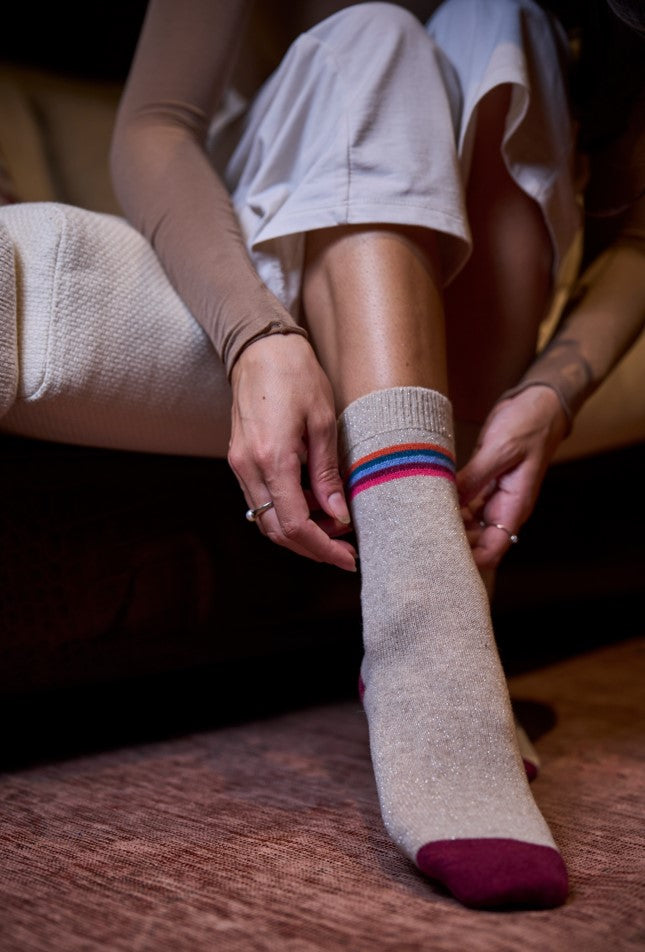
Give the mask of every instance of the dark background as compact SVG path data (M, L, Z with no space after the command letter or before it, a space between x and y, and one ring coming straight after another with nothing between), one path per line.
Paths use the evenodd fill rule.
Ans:
M0 59L27 66L51 69L59 73L99 80L122 81L127 74L147 5L146 0L83 3L64 1L58 4L11 3L3 12L0 34Z

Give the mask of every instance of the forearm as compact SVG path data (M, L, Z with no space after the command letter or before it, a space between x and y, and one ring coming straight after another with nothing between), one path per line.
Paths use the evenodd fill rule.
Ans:
M205 330L229 372L243 349L252 340L265 333L280 333L295 327L295 322L260 280L246 250L236 216L224 187L213 171L204 152L188 133L152 123L149 128L131 128L124 132L125 142L116 137L113 155L113 173L117 195L127 217L152 243L173 285L191 312Z
M192 0L180 5L171 0L152 0L128 82L119 110L111 147L111 171L115 192L126 217L153 245L174 287L210 338L229 372L243 348L260 335L298 330L293 319L260 280L248 255L236 216L225 187L212 165L205 146L209 122L224 93L249 5L243 0L225 3L214 0Z
M570 425L579 409L603 381L632 344L645 324L645 242L630 238L618 241L596 259L581 278L577 292L564 319L552 340L527 371L518 385L505 393L504 397L512 396L530 386L542 384L554 390L558 395Z

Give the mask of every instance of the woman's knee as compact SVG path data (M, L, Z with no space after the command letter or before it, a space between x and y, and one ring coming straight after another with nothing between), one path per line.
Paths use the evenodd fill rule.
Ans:
M394 3L372 0L374 1L354 4L333 14L313 27L308 33L318 38L329 47L343 52L350 51L355 54L362 48L369 52L371 59L382 59L384 52L390 49L400 49L421 44L426 51L433 43L420 20L408 10Z

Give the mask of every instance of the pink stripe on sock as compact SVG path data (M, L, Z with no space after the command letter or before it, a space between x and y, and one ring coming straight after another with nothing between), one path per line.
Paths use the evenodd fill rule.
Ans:
M350 490L349 497L351 499L364 490L386 482L410 476L434 476L444 478L454 483L454 473L441 467L427 466L412 467L400 466L394 467L386 472L361 481Z

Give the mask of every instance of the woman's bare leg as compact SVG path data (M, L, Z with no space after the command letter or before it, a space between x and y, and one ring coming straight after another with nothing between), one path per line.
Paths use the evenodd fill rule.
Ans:
M319 358L332 383L339 412L353 400L374 390L397 386L425 386L447 393L447 377L444 320L436 257L436 240L432 233L421 229L397 229L386 226L348 226L312 232L308 235L303 300L307 323Z
M510 94L509 85L493 89L479 104L471 170L466 194L474 251L464 268L444 292L449 392L461 429L460 464L465 462L481 424L502 392L514 385L534 358L539 327L547 312L552 292L552 245L541 211L537 204L518 187L506 169L500 149Z
M552 246L539 206L515 185L501 157L500 145L511 89L503 85L490 92L480 104L471 173L467 189L467 204L475 251L453 283L442 293L435 235L424 229L383 226L348 226L311 232L308 236L303 297L304 310L318 356L332 382L340 410L359 395L388 386L415 385L431 387L449 395L458 422L467 424L473 435L502 391L515 384L534 356L539 326L546 314L552 290Z

